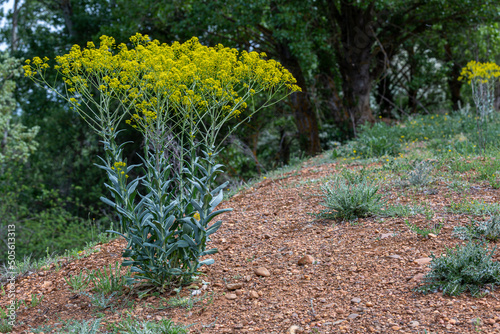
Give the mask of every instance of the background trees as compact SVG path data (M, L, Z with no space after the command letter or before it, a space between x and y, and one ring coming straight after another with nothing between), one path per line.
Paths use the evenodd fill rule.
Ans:
M225 153L221 156L234 180L245 180L271 168L289 163L290 159L315 154L354 135L360 124L385 119L393 119L417 113L429 113L456 110L471 100L468 94L457 79L461 68L471 59L500 62L499 7L497 0L376 0L364 1L342 0L153 0L0 0L0 5L10 3L0 30L0 39L13 56L19 59L41 56L52 58L69 50L72 44L85 45L90 39L97 43L101 34L111 35L121 42L127 42L128 37L138 32L167 43L196 36L206 45L224 44L231 47L262 52L279 61L293 73L302 89L271 109L257 115L229 139ZM106 209L98 200L104 175L93 166L99 147L98 140L81 120L54 95L22 78L12 78L16 83L13 117L29 128L40 127L35 140L39 143L38 148L22 166L24 172L18 179L32 188L22 196L35 212L48 212L48 208L62 207L65 213L49 212L66 217L52 221L98 221L108 225ZM128 153L130 159L135 159L135 146ZM0 109L9 104L2 99Z

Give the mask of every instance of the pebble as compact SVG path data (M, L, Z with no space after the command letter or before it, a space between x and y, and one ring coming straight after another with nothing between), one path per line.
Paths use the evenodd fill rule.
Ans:
M399 326L392 326L391 329L395 331L397 331L401 329Z
M421 258L414 260L414 262L420 265L425 265L429 264L432 260L432 258L426 257L425 258Z
M454 319L450 319L449 321L448 319L448 323L452 325L455 325L457 322L458 321Z
M268 277L270 276L270 272L264 267L260 267L256 269L255 270L254 272L257 276Z
M297 334L302 333L302 331L301 327L300 327L296 325L292 325L288 330L288 334Z
M368 307L373 307L373 303L371 302L367 302L364 304Z
M253 299L255 299L259 298L259 294L256 291L252 290L249 293L249 297Z
M353 320L357 318L358 316L359 318L359 314L355 313L350 314L347 318Z
M389 257L387 258L397 259L401 259L401 256L397 255L390 255L386 257Z
M437 235L433 234L434 233L430 233L427 235L431 238L437 238Z
M361 299L356 297L356 298L351 299L351 303L356 304L357 304L361 302Z
M229 290L234 290L241 289L243 287L243 283L234 283L230 284L226 284L226 288Z
M313 264L314 262L314 258L310 255L306 255L299 259L298 264L299 265Z
M425 276L425 274L424 273L420 273L418 274L413 277L412 277L411 281L422 282Z
M395 234L393 233L383 233L382 235L381 233L380 239L383 239L395 236Z
M191 293L192 296L196 296L201 294L202 293L201 290L193 290Z
M408 325L411 327L418 327L420 325L418 321L410 321Z
M224 297L227 297L225 298L229 300L233 300L237 299L237 295L235 294L230 293L232 294L228 294Z

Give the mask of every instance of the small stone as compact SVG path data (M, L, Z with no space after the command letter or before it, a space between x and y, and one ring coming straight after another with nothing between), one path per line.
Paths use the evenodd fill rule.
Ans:
M336 320L338 321L334 321L332 324L332 325L336 325L341 323L345 321L346 320Z
M371 302L367 302L364 304L368 307L373 307L374 304Z
M397 259L401 259L401 256L397 255L390 255L386 257L389 257L387 258Z
M400 327L395 325L396 326L392 326L391 329L395 331L401 330L400 329Z
M351 313L353 314L350 314L347 318L351 320L353 320L357 318L358 316L359 318L359 314L355 313Z
M424 273L420 273L416 275L411 278L411 281L422 282L425 276L425 274Z
M426 257L425 258L421 258L414 260L414 262L422 266L422 265L426 265L430 263L432 260L432 258Z
M270 239L271 237L272 236L268 234L264 234L263 237L265 239Z
M194 290L192 291L191 292L192 296L196 296L201 294L202 293L201 290Z
M302 328L296 325L292 325L288 330L287 334L298 334L303 332Z
M46 281L42 284L42 288L49 288L52 284L52 282L50 281Z
M495 319L490 318L490 319L485 320L485 322L492 325L495 324L496 320L495 322Z
M257 276L268 277L270 276L270 272L264 267L260 267L256 269L255 270L254 272Z
M356 297L356 298L351 299L351 303L356 304L357 304L361 302L361 299Z
M382 235L381 233L380 239L383 239L395 236L395 234L393 233L383 233Z
M457 322L458 321L454 319L450 319L449 321L448 319L448 323L452 325L455 325Z
M237 295L235 294L229 293L231 294L227 294L226 297L225 295L226 299L230 300L234 300L237 299Z
M233 328L238 329L242 329L243 328L243 324L240 323L233 326L235 327Z
M437 238L437 235L433 234L434 233L430 233L427 235L431 238Z
M299 265L313 264L314 262L314 258L310 255L306 255L299 259L298 264Z
M226 284L226 288L229 290L234 290L241 289L243 287L243 283L229 283L231 284Z
M259 298L259 294L256 291L252 290L249 293L249 297L253 299L257 299Z
M410 325L408 326L415 328L413 327L418 327L420 325L418 321L410 321L408 325Z

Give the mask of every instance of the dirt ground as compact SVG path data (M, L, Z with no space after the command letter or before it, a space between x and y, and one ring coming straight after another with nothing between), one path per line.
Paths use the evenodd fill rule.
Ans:
M71 292L64 279L85 269L98 269L120 260L124 243L121 239L95 246L99 251L85 258L62 264L60 270L50 269L25 276L16 281L17 298L29 301L31 294L43 293L44 298L40 306L18 309L18 321L24 324L15 328L14 333L29 333L28 328L58 324L67 319L81 320L104 316L103 323L112 323L131 315L139 319L153 321L170 318L179 323L191 324L191 333L460 333L500 333L500 304L498 291L493 291L482 298L474 298L468 293L455 297L447 297L438 292L425 295L413 291L426 271L431 252L439 255L447 248L463 242L451 235L453 227L469 223L469 216L449 213L446 208L452 198L481 199L488 202L498 202L499 191L479 183L460 196L438 180L429 192L414 190L413 199L420 197L428 203L436 213L431 221L445 223L438 236L425 238L411 232L404 223L406 219L415 224L425 226L429 223L422 214L408 218L364 218L352 223L341 223L317 218L312 214L323 210L318 179L339 171L340 165L325 164L317 166L309 166L274 179L267 179L223 202L220 206L235 209L221 216L224 224L213 237L210 246L219 248L219 253L212 256L216 263L204 268L200 281L208 282L204 288L192 286L194 290L199 289L206 298L194 304L194 308L166 307L165 300L176 296L173 291L139 300L135 294L121 296L134 302L132 308L123 302L99 314L89 302L88 298ZM395 188L388 188L385 193L390 202L409 203L408 195ZM179 295L188 296L193 292L185 287ZM0 296L0 305L4 307L9 301Z

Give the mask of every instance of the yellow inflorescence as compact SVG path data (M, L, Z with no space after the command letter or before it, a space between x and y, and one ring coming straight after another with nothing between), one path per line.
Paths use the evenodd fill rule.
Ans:
M486 83L490 81L494 81L500 78L500 67L496 64L491 62L483 63L474 61L470 61L462 70L460 77L457 79L466 81L470 84L472 80L476 80L480 83Z
M90 41L85 49L74 45L68 54L56 57L54 67L63 77L68 89L75 97L88 95L90 85L95 87L103 94L115 97L130 107L131 117L126 123L144 128L156 119L160 113L175 111L187 113L191 110L202 110L214 106L232 116L238 116L247 106L244 100L262 90L276 90L283 88L293 91L300 91L293 76L279 63L273 60L265 60L266 55L262 53L239 51L219 45L212 47L203 46L195 37L184 43L161 44L156 40L152 40L146 35L137 34L129 38L134 47L130 49L124 44L116 45L113 37L101 36L99 49ZM36 57L26 61L25 76L34 77L48 67L47 60Z

